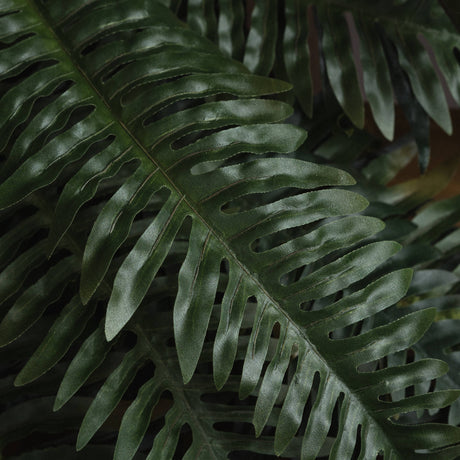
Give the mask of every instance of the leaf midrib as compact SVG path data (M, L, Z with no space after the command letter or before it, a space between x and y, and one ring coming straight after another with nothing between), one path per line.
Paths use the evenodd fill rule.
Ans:
M202 441L208 446L208 451L213 453L213 458L216 460L221 460L214 454L214 450L211 443L206 441L208 437L207 433L202 425L199 417L195 413L184 391L176 386L170 384L178 380L180 381L180 376L173 374L168 366L164 363L163 358L152 344L140 323L136 323L133 329L137 336L142 340L145 347L151 355L158 371L164 375L167 381L168 388L173 392L175 397L178 396L181 402L188 414L190 418L194 420L193 427L198 427L201 434Z
M172 374L168 367L164 362L164 356L161 356L148 338L141 324L140 325L137 321L132 329L143 342L155 365L163 374L167 376L169 386L172 391L176 390L175 397L179 397L183 405L191 418L195 421L194 427L199 427L203 441L207 439L206 432L200 421L200 418L196 416L184 392L177 386L170 384L176 381L180 380L180 376ZM54 215L53 210L48 201L35 192L29 199L43 214L43 218L48 226ZM77 239L67 231L63 238L67 243L72 252L81 260L83 259L83 250ZM104 278L101 283L102 290L110 297L111 287ZM210 451L213 451L211 443L206 443ZM214 460L220 460L219 457L214 456Z
M33 0L26 0L39 17L58 45L61 50L68 58L72 66L77 70L79 75L93 93L97 101L102 101L113 120L120 125L122 129L139 149L158 169L166 181L179 196L183 197L183 201L189 208L192 212L204 225L223 248L226 253L234 260L236 264L250 279L280 315L284 316L299 336L302 337L323 364L325 368L330 370L341 385L348 390L350 399L357 399L369 419L374 420L381 429L389 446L391 446L396 452L398 450L387 436L386 431L382 425L368 411L366 406L341 377L336 373L336 369L326 360L311 341L309 337L282 307L267 291L257 278L246 267L238 258L234 252L226 243L220 235L208 223L195 208L186 196L168 175L161 165L155 161L153 157L148 151L131 132L126 125L113 110L83 69L79 65L78 60L68 48L59 35L55 32L51 22Z

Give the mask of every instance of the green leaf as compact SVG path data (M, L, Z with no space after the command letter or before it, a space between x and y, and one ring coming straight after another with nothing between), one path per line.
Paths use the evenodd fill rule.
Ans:
M77 269L74 256L71 256L63 260L53 267L40 279L32 286L23 292L3 319L0 325L0 346L4 346L14 340L22 334L36 322L41 316L49 305L60 298L63 290L72 279Z
M361 214L369 201L345 187L356 183L348 172L302 159L305 130L282 122L294 112L290 105L268 96L289 91L288 83L252 75L244 65L230 58L244 52L258 72L270 74L280 43L274 29L283 24L272 7L256 5L246 44L229 47L229 39L214 3L207 0L183 3L192 27L212 39L226 37L227 55L200 34L186 27L160 2L142 0L26 3L19 0L0 4L0 20L8 23L0 52L0 91L9 112L0 111L0 125L9 136L1 153L0 197L3 247L4 318L0 328L5 344L18 337L18 358L26 356L19 345L37 350L16 381L29 382L55 367L44 379L56 385L67 366L54 406L60 408L80 389L88 394L101 385L81 424L76 448L87 445L99 429L117 430L117 407L125 410L115 456L133 459L154 416L153 445L147 458L225 458L240 450L266 454L275 453L293 457L351 458L360 443L360 457L421 458L425 447L445 458L455 458L459 431L448 425L430 425L422 437L409 423L394 423L404 412L452 406L457 391L430 392L427 385L447 370L437 359L391 367L391 357L415 345L430 326L436 313L430 308L380 324L376 321L403 299L411 280L411 270L389 271L403 263L418 246L412 245L398 260L399 243L382 239L383 222ZM346 20L340 8L327 5L320 12L326 68L335 94L353 121L362 126L364 111ZM442 239L456 215L451 202L420 212L409 226L390 222L386 234L426 244ZM348 170L370 140L364 135L342 146L343 137L322 147L321 163L338 159L342 148L350 149L345 165ZM391 93L384 70L372 103L383 130L390 133L390 122L379 92ZM403 219L402 204L381 186L369 191L387 203L386 213ZM304 28L286 26L285 47L294 42L306 61ZM16 388L9 413L20 413L29 391ZM12 232L24 225L36 225L40 232L25 232L19 248ZM39 324L50 331L30 331L35 343L24 334L51 305ZM431 72L416 74L421 88L431 88ZM423 263L442 260L439 249L424 254ZM48 229L53 256L47 261L43 238ZM80 294L83 304L95 299L91 307L78 306L77 275L81 273ZM438 109L430 92L423 103L433 114ZM257 437L237 431L252 421ZM285 64L292 75L296 58L292 53ZM94 309L98 327L82 312ZM406 387L416 386L416 395L406 398ZM41 395L45 385L38 380L33 388ZM386 168L384 183L395 170L391 165ZM372 47L383 57L374 33ZM235 2L222 11L239 11ZM385 398L399 393L402 398L388 402ZM405 208L421 202L418 194ZM43 272L24 267L30 261ZM191 439L189 447L183 447L183 435ZM294 5L288 4L290 18L295 17ZM435 216L446 216L446 222L435 223ZM237 397L255 397L237 404ZM395 9L405 13L408 3ZM229 34L241 38L240 29ZM275 427L265 436L265 426Z
M417 38L411 37L407 37L405 41L399 40L397 43L398 48L401 52L399 55L399 62L407 74L411 82L412 89L419 102L426 111L448 134L452 134L452 124L444 92L441 84L432 66L425 49Z
M392 140L394 135L395 113L393 104L388 103L394 99L390 74L385 57L383 48L376 30L362 17L356 16L355 18L357 29L360 35L360 56L363 74L364 89L375 121L382 133L387 139Z
M185 215L184 210L181 205L183 198L171 195L157 216L138 240L130 253L124 261L117 274L114 284L114 288L107 309L106 327L105 331L107 339L110 340L125 326L140 304L168 253Z
M59 388L54 406L54 410L60 409L78 390L85 382L94 370L101 364L112 345L108 343L105 339L103 328L99 327L85 340L70 364Z
M324 65L334 94L346 114L355 125L362 128L365 120L360 84L377 126L387 139L392 140L395 126L394 92L400 105L406 105L404 99L411 99L410 106L404 108L420 151L420 167L424 172L429 162L429 142L427 134L429 114L448 134L453 129L443 87L438 76L439 72L456 101L460 103L460 81L455 51L460 45L458 33L451 22L454 16L449 17L438 2L401 1L388 3L380 2L313 0L303 2L288 0L282 9L274 1L247 7L246 18L248 33L245 39L242 26L245 2L218 0L217 22L223 24L222 37L212 39L226 52L240 59L245 49L244 63L254 72L265 75L271 71L283 79L285 70L304 113L311 118L313 111L313 75L310 68L310 48L315 62L317 45L315 37L319 31L324 57L321 63L313 62L315 68ZM192 26L201 23L197 30L205 31L215 26L216 14L203 15L198 5L205 11L208 2L198 0L182 2L187 6L187 20ZM389 75L407 72L408 80L402 83ZM398 48L400 62L388 53L388 46ZM284 25L284 36L278 33L278 24ZM440 72L434 71L433 59ZM316 30L310 30L313 22ZM362 75L362 84L358 83Z
M80 428L76 445L76 450L81 450L89 441L115 408L121 399L128 386L133 379L143 360L138 348L134 348L127 353L123 361L113 373L108 378L92 402L84 418Z
M68 350L73 342L78 338L86 324L92 314L92 308L84 308L81 304L78 298L74 297L70 303L64 308L45 338L16 378L15 385L23 385L36 379L56 364L64 355Z
M251 16L251 28L246 41L246 45L243 62L249 70L255 73L263 75L268 75L273 65L275 58L275 50L277 38L278 28L276 13L278 7L277 0L269 0L265 2L255 4Z
M133 458L138 448L141 443L150 421L152 412L154 408L157 404L162 392L162 387L157 380L150 380L141 387L135 401L130 405L123 418L115 450L114 459L118 459L129 460Z
M184 383L190 380L195 370L200 355L216 293L220 260L218 247L211 234L200 222L194 221L190 237L190 245L184 262L179 273L179 289L177 294L174 313L175 337Z
M352 56L352 51L345 17L332 13L330 8L326 6L323 8L318 8L318 14L323 24L323 28L322 47L325 59L328 78L336 97L346 114L355 125L362 129L364 125L364 106L356 70Z
M295 0L289 0L285 2L286 16L286 25L283 42L283 49L286 68L289 78L293 83L295 93L304 112L311 117L313 113L313 88L310 65L310 52L307 40L308 35L307 24L307 5L303 2Z

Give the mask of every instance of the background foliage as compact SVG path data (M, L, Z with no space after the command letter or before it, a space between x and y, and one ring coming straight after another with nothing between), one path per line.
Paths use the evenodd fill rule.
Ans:
M123 0L61 1L0 0L0 302L1 388L0 445L4 459L89 458L191 458L380 458L456 459L460 456L459 295L460 197L432 201L456 174L457 157L426 170L430 160L429 117L449 133L453 132L449 105L459 102L458 35L451 6L434 0L352 1L185 1ZM401 183L393 179L417 156L423 174ZM395 112L407 116L408 133L395 136ZM384 137L370 133L371 118Z

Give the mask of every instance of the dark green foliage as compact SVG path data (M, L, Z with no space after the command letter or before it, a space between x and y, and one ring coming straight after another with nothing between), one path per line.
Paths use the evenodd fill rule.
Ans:
M439 183L427 176L419 181L390 188L385 185L415 152L410 146L397 147L360 168L358 158L370 143L365 134L345 135L311 123L312 141L301 127L283 122L293 114L289 83L266 76L277 67L277 1L256 4L247 38L242 34L243 2L219 2L219 20L213 2L189 1L185 3L138 0L58 1L0 0L0 127L1 137L0 208L0 339L2 362L0 440L6 458L91 458L204 459L246 456L248 452L296 458L400 458L453 459L460 455L458 420L458 359L433 345L433 336L440 333L444 347L458 346L453 332L457 324L458 268L452 269L459 240L452 226L459 218L458 198L426 207L411 222L405 217L434 195ZM352 121L361 126L364 112L357 79L348 86L355 70L344 36L348 34L344 18L318 0L318 16L323 25L323 49L332 89ZM295 81L308 56L304 48L290 47L307 38L301 22L294 33L294 17L307 11L300 3L285 1L285 66L303 110L312 105L303 91L312 85ZM450 130L447 105L434 106L433 95L423 82L434 81L422 52L412 67L400 62L410 79L415 96L428 113ZM372 108L380 127L387 135L392 129L391 83L384 68ZM373 54L374 27L362 23L370 43L363 53ZM376 78L374 66L363 59L366 80ZM405 15L412 1L390 6ZM443 44L456 45L457 36L447 31ZM397 23L384 28L400 27L412 34L413 24ZM384 67L389 56L378 50L376 61ZM34 430L43 436L34 444L27 439ZM177 18L186 9L190 29ZM450 408L448 425L442 417L441 408ZM424 305L421 295L435 299L432 305ZM391 10L378 1L374 11ZM445 54L444 73L452 68Z
M413 135L419 148L419 161L423 172L428 165L430 153L428 126L430 116L448 133L452 133L452 124L441 80L445 82L455 101L460 104L460 83L455 52L460 46L460 39L454 26L446 16L440 2L433 0L377 0L370 2L359 0L340 1L330 0L295 0L255 2L252 11L247 1L246 12L241 1L218 0L218 18L214 15L213 0L185 0L186 17L191 27L216 40L223 51L243 60L250 70L261 75L275 74L292 82L296 97L305 114L312 117L314 106L314 88L311 68L320 65L312 60L318 51L316 42L310 38L319 35L324 67L323 86L330 86L337 100L350 120L361 129L364 125L364 95L369 104L374 120L384 136L391 140L394 136L395 114L392 101L397 98L411 126ZM442 78L436 73L429 53L432 52ZM248 21L251 25L245 40L243 32Z

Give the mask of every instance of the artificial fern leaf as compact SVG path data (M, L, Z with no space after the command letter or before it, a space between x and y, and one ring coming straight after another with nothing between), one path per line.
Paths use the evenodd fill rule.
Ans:
M100 326L88 336L81 346L71 362L63 378L58 390L54 406L54 410L60 409L78 390L87 380L90 376L101 364L112 347L113 343L109 343L105 339L102 326Z
M294 86L294 90L297 98L304 112L311 117L313 113L313 86L310 63L310 50L308 44L308 28L302 26L302 22L308 22L308 5L303 2L285 2L286 25L283 40L283 51L284 59L288 75Z
M436 320L422 339L413 348L415 353L418 358L434 358L441 359L447 362L449 366L449 372L436 380L436 389L445 389L459 386L459 352L454 350L458 343L458 328L459 324L458 317L458 294L454 295L442 295L430 297L425 300L421 300L399 309L399 313L410 311L416 311L427 308L436 307L437 311ZM449 407L449 424L458 425L460 407L457 400Z
M418 357L440 358L449 363L449 372L436 380L436 389L458 387L458 353L456 349L458 342L458 290L459 282L458 273L450 267L455 266L459 245L458 230L451 225L458 218L457 203L454 198L427 205L413 220L419 226L405 237L410 243L407 247L413 247L421 240L424 244L428 241L437 249L437 253L433 253L431 260L426 260L416 272L413 280L405 298L398 303L398 308L392 308L386 312L384 321L390 321L407 313L433 307L437 309L435 321L428 331L420 341L412 346L412 351ZM457 425L459 404L457 400L449 407L449 422ZM408 357L405 353L390 357L393 363L404 362ZM427 391L426 383L415 387L415 394L422 394Z
M3 98L7 101L0 123L9 136L1 153L5 170L0 187L0 205L4 221L14 212L18 221L8 224L3 240L8 246L17 241L10 232L30 219L27 205L37 209L41 228L52 226L47 248L31 234L17 258L5 256L5 272L28 257L45 270L40 275L23 270L11 285L7 275L5 292L13 298L3 303L2 343L21 343L35 322L54 324L37 350L59 345L62 349L43 358L36 354L23 368L16 383L27 383L48 370L75 343L75 354L62 381L55 404L58 409L91 380L101 384L83 420L76 447L83 448L109 420L137 377L149 361L155 366L135 400L123 418L115 458L132 458L142 441L153 412L168 390L173 398L146 458L169 458L177 452L183 430L190 426L193 441L182 453L184 458L223 458L238 449L264 453L273 452L310 459L327 450L331 458L350 458L359 443L362 458L407 456L425 458L438 454L453 459L458 453L458 430L447 425L414 426L394 423L401 412L446 407L459 395L454 391L427 393L387 403L378 397L441 376L447 368L435 359L365 373L359 368L416 344L432 322L435 312L430 308L343 338L333 338L334 331L352 327L389 308L404 296L411 278L409 270L375 274L401 247L394 241L368 240L383 229L380 220L359 214L368 202L356 193L336 188L354 184L353 177L341 170L300 160L293 153L305 140L304 130L281 122L293 112L286 103L262 97L289 90L287 83L251 75L246 67L220 53L212 43L185 27L160 1L20 2L1 3L1 19L8 23L0 55ZM241 407L220 402L214 383L236 396L257 398ZM234 424L252 421L258 438L232 431ZM335 410L339 418L337 438L327 437ZM75 300L77 276L81 269L80 296L85 307ZM266 72L271 64L269 52L259 66ZM77 304L89 316L99 309L94 320L74 309ZM214 12L206 2L206 16L211 22ZM106 356L121 361L104 367ZM262 435L266 425L275 427L270 436ZM203 33L215 38L213 23ZM136 345L131 344L127 330L136 334ZM142 417L133 425L133 414L140 409ZM274 16L260 6L259 17ZM47 306L61 307L58 316ZM48 262L45 253L55 250ZM258 47L259 36L250 37Z
M399 220L393 217L386 220L385 236L388 229L395 228L395 235L399 235L399 241L405 245L401 251L390 259L377 272L383 273L396 268L413 267L417 269L410 288L405 297L398 304L398 308L393 307L383 312L382 318L376 317L377 324L386 324L411 312L433 307L437 308L435 322L420 341L411 346L408 350L386 357L390 366L401 366L417 358L432 358L443 359L449 363L449 372L436 379L436 389L458 388L458 354L456 350L458 339L455 303L458 290L458 277L453 269L460 240L458 236L459 232L452 226L458 219L458 201L454 198L428 205L418 212L412 222L402 221L407 229L402 232ZM386 183L416 154L412 143L397 142L394 147L387 147L380 156L368 163L363 172L371 174L372 182L368 184L361 180L359 190L371 200L388 199L392 204L390 213L383 216L415 211L416 207L438 193L449 183L457 165L456 161L443 164L422 177L394 187L395 195L387 189L377 187L376 182ZM425 421L442 419L442 411L430 410L428 414L418 410L417 417L413 414L402 415L399 420L413 423L420 417ZM415 395L425 394L434 383L426 381L415 384L410 391ZM458 400L449 406L449 421L454 425L458 423ZM404 390L392 392L391 397L397 400L407 396ZM376 203L371 203L371 210L377 211ZM402 201L399 193L404 190L405 197ZM333 161L339 164L340 158L334 157ZM337 331L337 335L345 333L347 331ZM399 226L393 227L397 221ZM441 341L444 345L439 347Z
M265 2L255 4L251 16L251 24L252 26L247 38L243 62L253 73L264 75L268 75L273 67L275 59L277 37L278 33L278 22L277 20L278 0L270 0Z
M345 17L335 11L331 11L330 6L318 6L318 12L319 20L323 25L322 49L324 57L329 81L337 99L347 115L359 128L363 128L364 124L364 107L356 69L354 64L351 45L348 39L348 28Z
M60 298L63 290L75 274L77 268L75 258L71 256L61 261L53 267L36 283L23 292L5 316L0 324L0 344L5 345L14 340L28 329L43 313L47 306Z
M453 51L459 46L459 35L437 0L425 2L421 8L419 2L409 0L397 3L352 1L342 5L328 0L314 0L307 2L288 0L283 7L277 7L277 2L266 2L245 8L245 2L218 1L218 17L201 14L209 1L187 1L187 21L193 26L199 21L203 24L196 29L204 32L207 27L217 22L217 34L208 34L223 50L244 61L252 71L266 76L271 72L284 77L283 64L303 111L311 117L313 113L314 99L311 65L311 52L317 45L315 38L319 31L319 43L323 56L326 73L334 94L346 114L355 125L362 128L364 123L363 91L377 125L387 139L393 139L395 118L394 106L390 102L396 97L406 113L419 149L422 172L426 169L429 159L428 113L448 134L452 132L449 110L442 86L429 55L431 51L454 99L459 102L459 68ZM244 27L244 11L250 27L246 40L242 39ZM357 37L359 44L353 43L353 37ZM361 85L358 76L362 77Z
M99 391L96 397L92 402L83 420L77 441L77 450L83 448L112 412L115 409L133 378L143 362L141 352L135 347L125 356L122 362L114 372L109 376L104 384Z
M460 197L456 196L451 198L432 203L424 208L415 216L413 221L419 228L411 235L411 240L419 239L425 241L435 241L441 236L451 229L458 221L460 217Z
M377 323L385 324L410 312L432 307L437 307L436 320L422 339L408 350L387 357L392 366L401 365L411 361L414 353L416 357L444 359L449 363L449 372L436 380L436 389L454 388L458 387L458 353L453 352L458 341L455 333L457 325L455 303L458 290L458 277L452 268L460 242L459 233L452 225L458 220L458 201L454 198L428 205L416 214L412 222L393 217L386 220L385 237L389 229L393 231L388 235L399 240L404 246L400 252L388 260L377 272L382 274L397 268L412 267L417 270L407 294L398 304L399 309L394 307L385 311L382 318L377 318ZM417 206L438 193L450 182L453 173L457 167L457 161L448 161L428 173L423 177L392 187L379 190L375 183L388 183L402 167L415 156L414 144L403 139L392 146L386 147L382 154L367 164L363 171L372 181L367 184L361 180L359 191L371 200L388 199L392 204L392 213L414 212ZM449 420L454 425L458 419L458 400L449 407ZM429 382L423 382L414 386L415 394L423 394L429 390ZM395 391L395 397L404 397L404 391ZM399 194L403 191L408 194L402 202ZM444 347L438 348L439 341L445 343ZM333 157L334 162L339 163L341 158ZM438 416L436 411L432 411L434 417ZM375 202L370 207L375 211ZM322 147L316 150L321 153Z
M49 331L45 338L18 375L15 381L15 385L22 385L34 380L54 366L65 354L73 343L83 331L87 321L91 318L93 311L83 308L78 297L74 297L64 308Z
M125 459L132 458L138 449L144 437L146 431L150 422L152 411L157 404L162 392L162 386L160 381L153 379L146 382L139 390L137 397L127 410L123 418L115 454L115 458Z
M369 102L374 118L383 135L388 139L392 139L394 130L395 115L393 106L387 102L393 100L393 91L390 70L386 61L383 47L381 46L378 32L371 22L366 20L362 15L353 16L357 27L359 31L360 54L363 76L363 81L366 97Z

